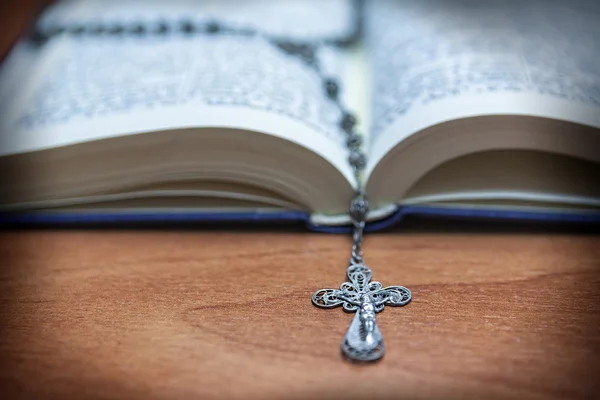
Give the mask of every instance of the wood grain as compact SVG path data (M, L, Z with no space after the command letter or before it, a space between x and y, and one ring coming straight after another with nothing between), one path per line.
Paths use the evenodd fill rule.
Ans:
M387 356L377 365L357 366L342 362L338 345L352 317L339 310L319 310L311 305L310 296L317 288L337 286L343 279L349 244L345 237L296 233L45 231L0 234L0 387L4 399L198 399L221 398L267 399L342 398L346 399L573 398L597 398L600 387L600 239L591 236L536 234L380 234L367 237L368 261L383 284L403 284L413 289L414 301L404 308L387 308L378 318L387 346ZM36 1L4 0L0 17L0 46L3 51L17 36Z
M290 233L114 232L27 232L2 235L0 253L4 265L0 275L2 311L2 381L11 398L48 398L131 399L214 398L299 399L312 397L356 399L365 398L593 398L597 394L600 371L600 239L592 237L508 235L395 234L373 235L366 242L376 279L385 284L403 284L413 289L414 301L404 308L388 308L377 317L386 341L387 353L382 362L366 367L343 362L338 347L352 316L338 310L320 310L311 305L310 296L317 288L337 286L343 279L348 242L346 237Z

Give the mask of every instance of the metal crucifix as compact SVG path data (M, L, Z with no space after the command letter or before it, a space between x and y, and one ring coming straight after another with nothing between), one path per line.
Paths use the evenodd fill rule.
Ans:
M356 313L352 322L341 344L341 349L344 355L353 361L374 361L380 359L384 353L384 346L383 339L376 322L376 313L382 311L385 305L396 306L404 306L411 301L411 291L403 286L392 286L383 288L381 282L370 282L373 272L365 264L350 264L347 270L347 275L350 282L345 282L340 285L340 289L321 289L313 294L312 301L315 306L322 308L332 308L342 305L344 310Z

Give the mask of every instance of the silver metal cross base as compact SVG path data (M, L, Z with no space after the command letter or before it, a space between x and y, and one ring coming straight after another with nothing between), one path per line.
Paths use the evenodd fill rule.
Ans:
M341 349L344 355L352 361L374 361L380 359L384 354L384 342L376 322L376 313L382 311L385 305L398 306L403 306L409 303L412 299L410 290L402 286L392 286L384 288L380 282L370 282L373 273L365 264L351 264L347 270L347 275L350 282L345 282L340 285L340 289L321 289L313 294L312 301L315 306L322 308L332 308L342 305L344 310L356 313L352 322L341 344Z

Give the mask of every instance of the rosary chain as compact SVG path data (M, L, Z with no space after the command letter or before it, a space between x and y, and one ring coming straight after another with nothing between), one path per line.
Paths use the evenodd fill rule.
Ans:
M360 36L361 24L361 12L362 0L355 0L356 30L350 37L343 39L332 39L315 42L300 42L278 38L263 34L259 34L276 48L285 53L298 58L315 71L321 79L324 93L336 106L340 112L339 128L346 134L346 145L349 152L348 161L353 170L357 186L354 196L350 203L349 212L353 228L353 243L350 264L364 264L362 249L363 237L369 203L362 181L362 177L366 163L366 156L362 149L363 137L356 129L357 120L356 115L345 107L339 97L341 90L340 84L335 78L324 75L318 63L317 52L318 47L322 45L330 45L338 47L344 47L353 43ZM29 35L29 41L35 45L42 46L55 37L66 35L74 37L122 36L129 35L141 37L148 35L157 35L162 36L170 34L195 35L212 35L223 34L249 37L258 36L259 32L251 28L237 28L229 27L214 20L200 21L194 21L190 19L183 19L172 25L162 21L151 28L141 23L122 24L118 23L103 25L99 24L86 26L78 24L73 24L66 26L55 26L45 29L35 27Z

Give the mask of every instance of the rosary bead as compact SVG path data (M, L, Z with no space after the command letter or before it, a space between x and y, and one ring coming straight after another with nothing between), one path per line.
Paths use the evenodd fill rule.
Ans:
M49 38L57 36L65 32L65 28L60 26L53 26L55 27L51 27L45 31L45 36Z
M90 33L93 35L100 35L104 33L105 33L105 27L104 27L101 25L96 25L98 26L94 26L90 29Z
M342 118L341 121L340 125L343 130L348 133L352 132L353 129L356 124L356 119L353 115L349 113L345 113Z
M296 46L295 53L296 54L303 59L304 62L309 65L313 65L316 61L316 57L315 50L311 45L305 44L301 44Z
M30 41L37 46L40 46L44 44L48 41L49 37L49 36L40 30L39 29L35 29L30 33L29 38Z
M253 28L249 27L245 28L241 28L239 31L239 34L250 37L253 36L257 35L257 31Z
M288 41L274 41L273 43L282 50L288 54L297 56L301 58L306 63L313 66L316 62L315 48L312 45L304 43L296 43Z
M115 25L110 28L109 33L114 34L119 34L123 33L124 29L121 25Z
M195 32L196 28L192 22L188 20L183 20L185 21L182 21L180 26L182 31L187 34L190 34Z
M325 78L325 89L328 97L332 99L337 99L339 92L339 86L335 80L331 78L327 78L326 80Z
M314 52L312 49L308 49L304 51L300 54L300 55L306 64L313 66L316 62L316 57Z
M220 31L220 27L218 23L213 21L212 21L208 23L206 27L206 31L211 34L214 34L219 32Z
M337 38L339 39L334 39L332 42L333 46L340 48L343 48L349 46L353 41L352 39L348 40L350 39Z
M162 35L166 34L169 30L169 25L165 22L160 22L157 27L155 32L158 34Z
M142 35L146 33L146 29L145 26L140 23L136 24L134 24L131 28L131 30L130 30L133 34Z
M369 208L369 203L367 199L363 196L356 196L351 202L349 210L349 214L353 220L359 222L364 221Z
M362 144L363 141L361 136L359 134L353 133L348 136L346 143L349 148L354 149L359 148Z
M288 41L274 41L275 45L283 51L288 54L294 54L296 51L296 46L292 43Z
M74 25L68 28L68 33L74 35L81 35L83 32L84 34L85 28L81 25Z
M361 169L365 167L366 163L366 159L364 154L361 152L356 150L352 150L349 157L349 162L353 167L357 169Z

